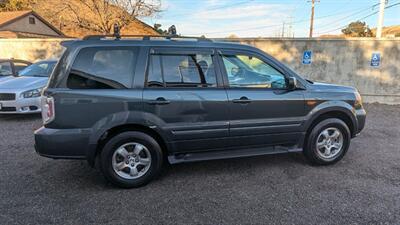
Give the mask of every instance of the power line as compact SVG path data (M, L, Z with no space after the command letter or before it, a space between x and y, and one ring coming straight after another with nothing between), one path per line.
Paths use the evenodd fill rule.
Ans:
M322 32L317 33L320 35L321 34L325 34L335 31L343 29L349 25L345 25L343 26L342 26L338 28ZM356 19L359 21L359 20L363 20L367 18L377 14L380 11L376 11L374 12L369 14L361 18ZM396 3L395 3L391 5L385 7L385 9L388 9L398 5L400 5L400 2Z
M362 13L365 11L372 9L376 6L380 4L374 4L374 5L364 8L349 15L342 17L336 19L336 22L332 23L329 23L322 26L317 26L317 30L318 29L326 27L330 27L333 25L331 24L341 23L342 20L347 19Z
M205 34L206 35L213 34L217 34L233 32L247 31L252 30L270 28L276 27L280 27L283 25L281 24L271 24L273 25L268 25L252 27L248 28L238 29L227 30L221 31L202 33L198 33L188 34L191 35L201 35ZM324 16L317 17L313 20L317 20L334 16L340 15L348 12L352 10L346 10L346 11L338 13L326 15ZM352 16L353 16L360 13L361 11L365 11L378 5L380 4L376 4L372 5L359 11L353 15L349 15ZM292 24L302 23L303 22L307 22L311 20L309 19L302 19L304 20L293 21Z

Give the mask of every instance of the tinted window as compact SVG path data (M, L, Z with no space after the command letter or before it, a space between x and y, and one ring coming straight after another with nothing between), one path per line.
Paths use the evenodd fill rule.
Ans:
M12 75L12 71L11 64L8 62L0 62L0 76Z
M284 75L274 68L268 64L258 58L253 56L241 55L224 55L223 60L228 78L230 87L242 87L261 88L265 88L282 89L286 88L286 83Z
M75 89L112 89L127 88L131 87L136 60L137 52L135 48L120 47L118 48L104 47L106 48L85 48L80 51L73 64L67 83L68 88Z
M214 66L211 55L199 54L194 54L192 55L151 55L150 60L147 82L147 86L152 87L160 87L164 86L169 87L216 87L216 75Z
M35 63L27 67L19 72L19 76L41 77L49 77L54 68L54 67L56 63L55 61L50 61L46 62L41 62Z

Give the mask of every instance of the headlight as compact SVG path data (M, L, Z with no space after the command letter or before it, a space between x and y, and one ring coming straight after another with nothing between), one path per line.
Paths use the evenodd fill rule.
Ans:
M34 89L32 90L26 91L21 94L22 97L25 98L29 98L40 97L41 95L41 93L42 89Z

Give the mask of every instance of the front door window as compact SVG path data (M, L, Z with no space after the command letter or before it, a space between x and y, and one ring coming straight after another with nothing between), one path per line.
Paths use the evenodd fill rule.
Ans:
M230 87L242 87L257 88L280 89L286 89L286 83L284 75L274 68L268 64L264 62L258 58L253 56L243 55L224 55L223 60L227 75Z

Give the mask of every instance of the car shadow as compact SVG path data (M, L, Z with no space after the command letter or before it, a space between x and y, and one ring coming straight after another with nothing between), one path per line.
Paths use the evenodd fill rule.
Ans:
M278 154L237 158L212 160L186 163L174 164L172 165L167 163L159 176L154 180L148 184L149 188L153 188L162 185L166 185L168 186L172 183L182 181L183 183L190 182L196 182L208 176L223 178L227 176L247 176L244 174L257 174L257 171L269 171L276 170L285 171L285 173L291 173L290 171L294 168L309 168L309 165L302 153L289 153L285 154ZM95 178L91 177L91 182L95 185L100 185L104 188L109 189L109 188L114 189L115 187L108 183L105 179ZM99 171L97 174L102 175Z

